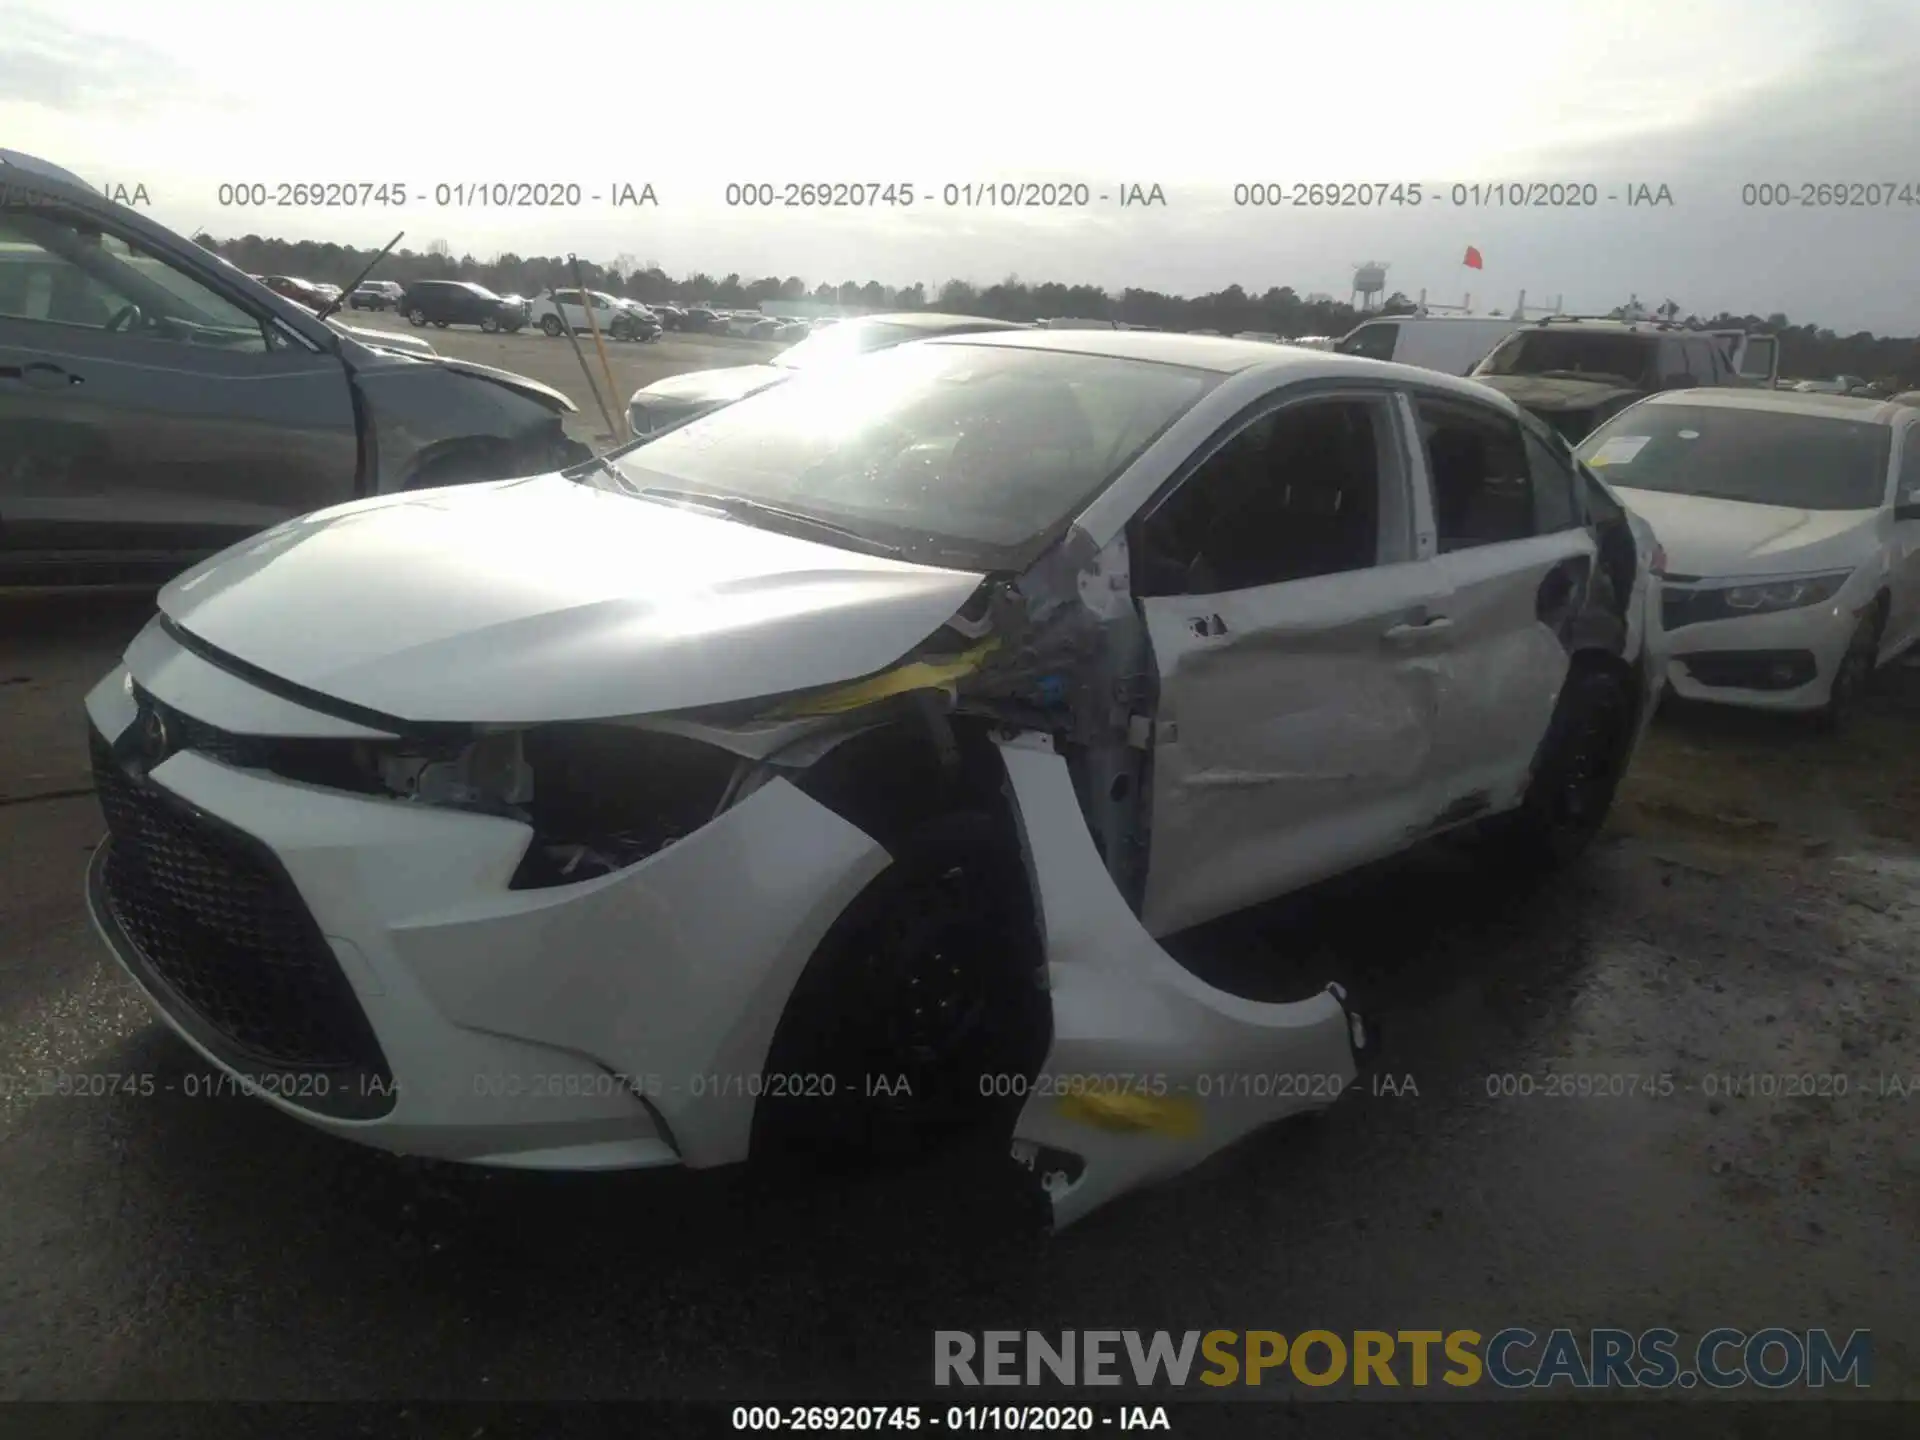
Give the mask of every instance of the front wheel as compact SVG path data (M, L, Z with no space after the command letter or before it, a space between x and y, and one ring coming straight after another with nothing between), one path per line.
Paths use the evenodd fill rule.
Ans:
M924 822L890 849L894 861L843 913L802 974L774 1036L754 1117L754 1152L762 1156L867 1159L911 1155L972 1130L1009 1106L1010 1077L1028 1078L1045 1059L1051 1011L1040 981L1042 953L1016 843L988 813L958 810Z
M491 334L498 333L501 327L498 319L493 316L484 316L480 322L480 329L485 333Z
M427 317L424 311L416 307L407 313L407 318L410 324L417 328L427 325Z
M1884 606L1876 605L1857 627L1834 675L1827 702L1814 715L1815 726L1820 732L1832 734L1843 729L1872 684L1885 615Z
M1520 808L1496 820L1495 829L1521 863L1557 867L1578 858L1602 828L1623 772L1634 723L1631 692L1623 678L1612 670L1583 665L1570 673L1540 746L1531 780Z
M540 327L544 334L551 338L557 338L562 334L563 328L558 316L549 314L543 317L540 322Z

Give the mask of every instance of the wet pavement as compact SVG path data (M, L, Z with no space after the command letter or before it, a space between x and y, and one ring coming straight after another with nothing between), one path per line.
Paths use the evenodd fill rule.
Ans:
M934 1329L1463 1328L1817 1326L1874 1331L1874 1398L1919 1398L1920 1010L1914 935L1920 907L1920 682L1885 697L1837 740L1788 723L1696 712L1660 718L1600 844L1575 870L1532 886L1463 848L1443 848L1186 938L1194 963L1274 995L1343 977L1386 1037L1374 1074L1326 1115L1263 1133L1182 1180L1126 1198L1052 1239L1013 1229L1004 1196L959 1157L909 1172L793 1188L753 1174L544 1176L412 1166L313 1133L256 1102L183 1094L198 1059L149 1016L90 931L79 900L82 862L104 827L86 786L79 700L149 611L135 596L0 601L0 1077L0 1396L15 1398L479 1399L906 1395L928 1382ZM153 1094L29 1095L20 1082L42 1070L150 1078Z

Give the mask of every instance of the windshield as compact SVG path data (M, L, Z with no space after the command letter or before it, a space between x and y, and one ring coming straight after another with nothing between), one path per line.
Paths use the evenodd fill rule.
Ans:
M1652 388L1658 379L1654 372L1657 344L1653 337L1630 334L1616 334L1547 329L1532 329L1513 334L1499 345L1475 368L1474 375L1565 375L1615 379L1634 386Z
M485 287L473 282L465 282L464 287L477 297L488 300L498 300L500 297Z
M1217 374L1136 360L966 344L897 346L769 389L608 456L628 490L660 488L749 501L799 512L915 560L990 570L1023 570L1047 542L1162 431L1219 381ZM621 485L603 470L581 472L582 483Z
M1655 404L1638 406L1600 427L1579 445L1577 455L1617 487L1693 495L1758 504L1817 510L1877 509L1886 497L1891 427L1819 414L1729 407Z
M929 333L915 327L871 321L845 321L799 342L770 362L788 368L804 368L818 364L835 362L865 353L902 343Z

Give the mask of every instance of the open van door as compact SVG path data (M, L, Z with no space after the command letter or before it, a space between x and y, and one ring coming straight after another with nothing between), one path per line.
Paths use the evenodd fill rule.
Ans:
M1778 375L1778 337L1770 334L1758 334L1735 330L1717 330L1712 333L1726 344L1735 370L1743 384L1759 388L1775 388Z

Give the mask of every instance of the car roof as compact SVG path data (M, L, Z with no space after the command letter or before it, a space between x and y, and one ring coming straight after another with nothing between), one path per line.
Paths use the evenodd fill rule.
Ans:
M46 180L50 180L97 193L97 189L72 172L49 162L16 150L0 148L0 167L10 167Z
M1639 403L1654 406L1678 405L1820 415L1891 426L1913 413L1913 408L1893 400L1811 392L1739 387L1704 387L1655 393Z
M1167 364L1223 374L1262 369L1282 384L1291 379L1347 379L1410 384L1450 392L1515 414L1519 409L1510 399L1484 384L1420 367L1268 342L1157 331L1055 330L1019 330L935 337L921 343L943 345L978 345L1063 352Z
M1026 328L1019 323L984 317L934 312L896 312L845 317L845 321L854 322L868 321L934 332L968 326L978 330L1017 330Z

